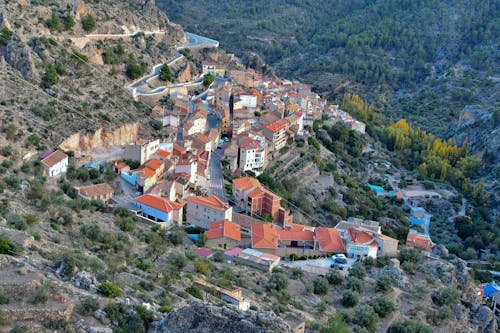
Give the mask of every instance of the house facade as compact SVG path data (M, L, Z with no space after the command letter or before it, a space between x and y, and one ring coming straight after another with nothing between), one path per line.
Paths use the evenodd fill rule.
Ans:
M286 145L287 138L286 131L289 123L285 119L281 119L264 127L264 134L267 140L269 140L273 145L275 151L278 151Z
M159 147L160 140L159 139L148 141L137 138L136 141L124 147L124 159L134 160L139 162L142 165L148 160L152 158L154 154L158 151Z
M54 178L59 178L62 174L66 173L69 161L68 155L59 150L57 150L52 153L40 161L43 167L43 175Z
M87 186L77 188L79 196L85 199L90 200L100 200L105 202L113 197L114 191L109 184L105 183L101 183L103 184L98 184Z
M231 249L239 245L241 238L241 231L240 226L236 224L229 221L223 220L225 221L219 221L210 225L209 230L205 232L207 239L206 246L208 247L222 249L226 250Z
M137 215L154 224L158 224L163 228L168 228L174 225L180 226L182 223L183 209L183 205L169 200L165 198L156 196L149 194L145 194L134 199L134 205L140 209Z
M191 196L187 197L187 205L186 210L187 223L196 225L208 229L212 223L225 220L232 221L232 207L227 203L214 194L206 197L202 196Z

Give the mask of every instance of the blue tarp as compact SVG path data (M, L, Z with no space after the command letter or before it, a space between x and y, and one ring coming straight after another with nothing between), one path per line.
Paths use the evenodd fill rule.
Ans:
M484 288L484 297L492 297L492 295L496 292L500 291L500 285L499 285L494 282L489 282Z
M197 242L199 238L199 234L188 234L188 236L187 234L188 238L196 242Z

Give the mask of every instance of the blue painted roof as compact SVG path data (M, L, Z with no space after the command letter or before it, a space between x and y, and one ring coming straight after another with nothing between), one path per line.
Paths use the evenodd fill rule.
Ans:
M409 222L412 224L418 225L422 225L424 224L424 220L411 217L408 217Z

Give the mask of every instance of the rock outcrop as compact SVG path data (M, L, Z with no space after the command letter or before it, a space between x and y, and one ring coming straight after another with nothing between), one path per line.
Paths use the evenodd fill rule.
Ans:
M480 327L480 332L487 333L495 333L498 329L498 325L495 316L490 308L486 306L482 306L473 314L473 322Z
M290 331L284 322L273 314L266 312L258 312L250 310L244 312L240 312L234 309L225 306L221 307L211 305L198 301L191 301L188 305L173 311L166 316L162 321L156 323L147 333L203 333L207 332L216 333L227 333L231 332L246 333L267 333L276 332L285 333Z
M124 145L135 140L139 132L139 123L130 123L113 130L111 130L100 128L92 134L84 134L79 132L72 135L61 143L59 147L64 150L73 151L76 153L89 152L98 147L104 147Z
M8 64L20 72L26 81L37 84L35 83L39 82L39 76L32 58L30 48L17 34L13 34L9 40L6 48L4 57Z

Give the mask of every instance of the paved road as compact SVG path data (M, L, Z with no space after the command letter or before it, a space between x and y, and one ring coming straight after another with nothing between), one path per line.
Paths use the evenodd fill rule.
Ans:
M219 45L219 41L215 40L205 37L198 35L192 33L186 32L186 36L188 39L188 43L185 44L178 47L177 50L180 50L188 48L202 48L200 47L207 48L212 47L217 48Z
M187 87L197 85L203 82L203 76L193 81L169 86L162 86L152 90L141 90L140 88L147 84L149 81L158 76L164 63L161 63L154 66L150 74L139 79L126 87L131 90L132 90L133 96L151 96L164 93L167 89L172 88ZM194 34L186 32L186 36L189 42L177 48L177 50L205 47L219 47L219 42L215 40ZM174 57L168 60L167 63L169 66L173 64L184 57L181 53L177 53ZM159 32L149 32L152 33L161 33ZM126 36L130 34L122 34Z
M215 149L215 151L211 154L209 171L210 175L209 186L208 190L209 194L215 194L227 202L224 191L224 181L222 168L221 161L223 154L220 150ZM209 129L216 128L214 129L219 129L221 125L220 119L214 114L210 113L207 117L207 125Z

